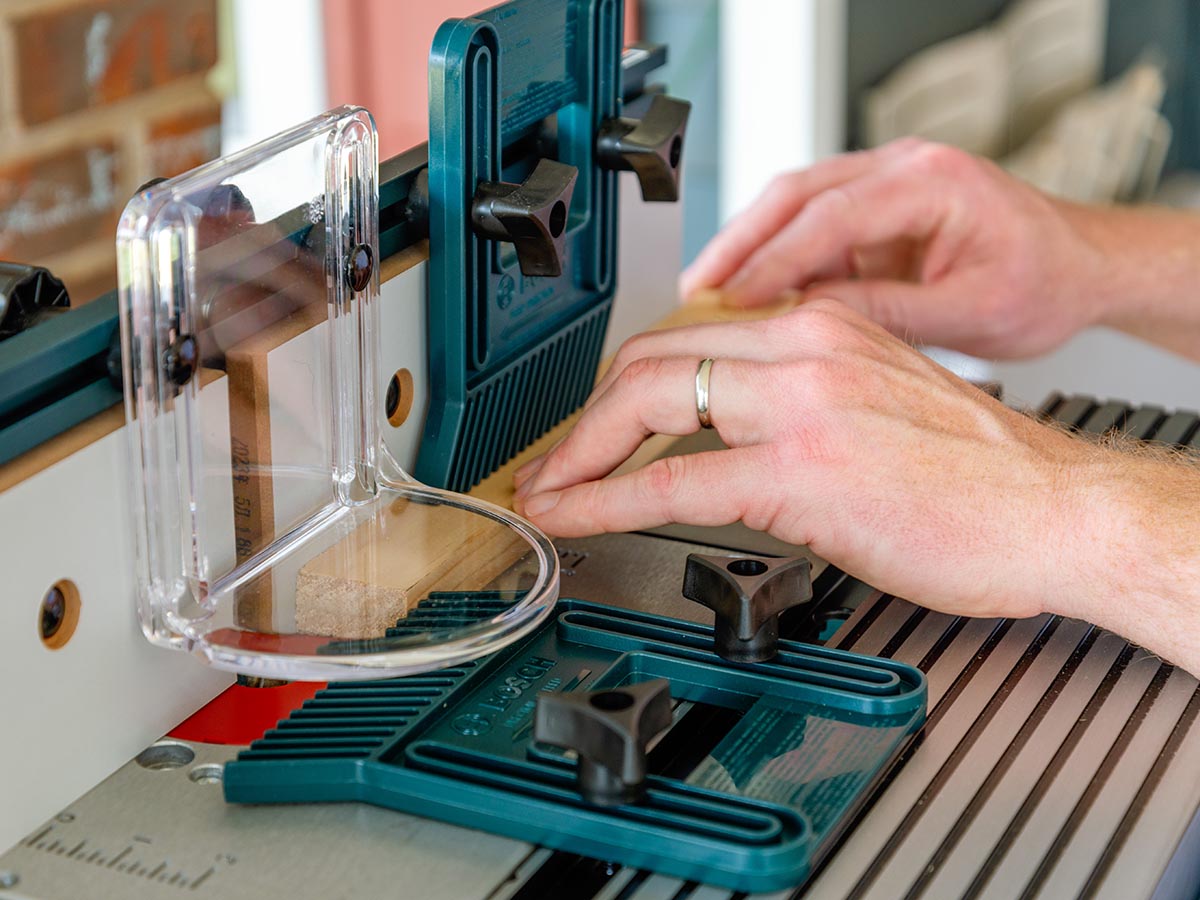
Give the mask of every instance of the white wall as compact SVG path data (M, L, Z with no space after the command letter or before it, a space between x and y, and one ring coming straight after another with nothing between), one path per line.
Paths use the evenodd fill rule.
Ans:
M720 0L721 127L721 170L720 207L723 221L747 206L775 174L804 166L840 150L844 144L845 0Z
M236 84L234 93L226 102L223 112L222 155L227 154L302 122L327 109L323 28L320 0L231 0L232 32Z

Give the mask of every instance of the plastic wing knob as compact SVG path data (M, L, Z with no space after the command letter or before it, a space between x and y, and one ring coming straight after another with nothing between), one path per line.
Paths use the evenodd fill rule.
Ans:
M722 658L734 662L759 662L773 658L777 654L779 637L779 614L788 609L807 602L812 598L809 561L803 557L785 558L732 557L690 554L687 558L683 590L683 596L715 611L715 650Z
M0 261L0 339L16 335L54 314L66 310L70 305L69 295L61 280L43 267Z
M646 748L649 741L669 727L672 720L672 707L668 680L655 680L596 692L539 693L537 702L534 737L537 741L576 751L578 755L578 786L584 800L596 806L611 807L635 802L644 795L646 774Z
M472 225L478 234L489 239L512 242L515 246L521 271L528 276L558 276L562 273L567 221L578 171L575 167L547 159L541 159L523 183L480 182L472 203Z
M687 121L691 106L689 102L660 94L654 97L643 119L618 118L607 120L601 127L597 143L597 157L601 166L610 169L634 171L638 177L644 201L677 201L679 196L679 174Z

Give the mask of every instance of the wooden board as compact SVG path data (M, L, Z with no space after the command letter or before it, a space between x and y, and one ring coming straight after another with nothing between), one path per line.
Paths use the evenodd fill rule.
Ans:
M271 421L268 360L270 351L326 320L327 309L323 305L303 307L293 315L257 333L225 354L229 396L230 458L232 472L235 555L237 564L245 563L276 539L275 500L271 440ZM269 578L258 578L239 589L235 598L235 621L239 627L260 631L271 631L273 618L272 585Z
M481 516L452 516L444 509L398 498L381 509L377 515L300 569L296 590L296 628L300 633L325 635L345 639L377 637L403 617L414 603L436 590L481 590L519 561L529 547L522 538L509 529Z

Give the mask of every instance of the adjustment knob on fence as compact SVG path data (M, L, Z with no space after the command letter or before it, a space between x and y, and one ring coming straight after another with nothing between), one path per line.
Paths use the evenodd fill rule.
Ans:
M677 201L679 194L679 173L688 116L691 106L689 102L659 94L654 96L643 119L618 118L607 120L601 127L597 143L597 160L603 168L634 171L638 177L644 201Z
M39 322L55 314L66 310L70 305L69 295L62 281L44 267L10 262L0 262L0 339L13 336L32 327Z
M792 607L808 602L812 596L809 561L804 558L768 558L690 554L687 558L682 594L687 598L712 609L716 613L714 629L715 650L722 658L735 662L759 662L773 658L777 654L779 637L779 614Z
M495 240L512 242L515 246L521 271L528 276L561 276L568 216L578 171L575 167L547 159L541 159L523 183L489 182L480 183L472 203L472 222L477 234Z
M615 806L634 802L644 796L646 772L646 748L649 741L669 727L673 718L668 680L657 679L632 685L592 692L542 693L538 694L534 736L537 741L576 751L578 755L578 786L584 800L598 806Z

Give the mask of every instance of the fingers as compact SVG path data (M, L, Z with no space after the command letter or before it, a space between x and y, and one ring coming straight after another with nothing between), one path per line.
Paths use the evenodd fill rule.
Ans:
M714 237L688 269L681 275L679 285L680 295L686 299L701 289L724 286L757 251L799 213L811 200L829 189L851 182L881 166L906 157L925 144L917 138L904 138L874 149L839 155L819 162L807 169L776 177L752 204L740 213ZM753 301L756 306L765 302L753 296L742 296L740 302Z
M699 362L695 357L646 358L633 362L584 414L558 448L547 455L535 474L528 477L517 491L521 499L607 476L632 455L650 434L682 436L701 430L696 409L695 381ZM768 418L763 415L761 386L765 375L762 364L723 359L712 365L709 382L712 422L728 445L753 443L760 439Z
M903 339L937 344L946 338L947 310L961 304L961 300L951 295L953 288L946 288L939 284L923 284L881 279L859 279L826 281L813 284L806 291L806 299L835 299Z
M524 483L533 477L540 469L545 459L546 454L541 454L526 462L513 472L514 487L519 491Z
M827 190L807 204L803 211L754 253L725 285L733 302L747 306L760 305L790 287L803 286L818 278L843 278L851 273L851 255L856 247L879 245L901 239L923 239L934 232L946 214L946 194L929 189L916 167L899 164L880 168L853 181Z
M870 151L840 155L816 164L809 169L775 178L751 205L740 213L713 238L680 278L679 285L680 295L686 298L701 289L721 286L767 241L789 222L809 200L823 191L861 175L877 164L878 153Z
M781 362L803 358L825 358L840 352L856 327L845 310L837 311L834 306L809 302L780 315L752 322L702 324L649 332L635 336L622 345L610 366L593 391L585 407L589 408L612 384L631 363L643 358L694 357L697 361L709 357L719 360L738 359L761 363ZM834 328L817 321L824 314L837 320Z
M732 358L763 362L777 361L795 350L794 344L784 339L776 320L744 323L714 323L659 330L638 335L622 345L609 368L596 386L587 404L588 408L603 394L630 364L639 359L690 356L698 361L707 357L727 359ZM813 351L819 349L814 342Z
M723 369L732 358L770 363L794 356L798 352L807 352L815 356L826 355L835 351L836 347L828 345L824 333L788 330L778 319L743 323L712 323L659 330L636 335L624 344L586 402L584 410L590 410L600 398L604 396L630 365L644 359L678 358L691 360L694 367L691 373L693 388L696 367L701 359L709 357L720 360ZM542 467L545 460L563 441L559 440L552 449L523 464L513 474L515 489L522 494L525 485Z
M561 438L552 444L549 449L527 461L515 470L513 474L514 487L518 492L525 483L535 476L542 466L546 458L559 447L565 438Z
M766 471L758 463L758 448L743 448L660 459L632 473L613 478L574 485L564 489L531 495L524 505L524 514L549 533L561 537L579 537L593 534L639 530L677 522L713 526L731 524L751 514L766 521L772 517L779 493L772 490Z

